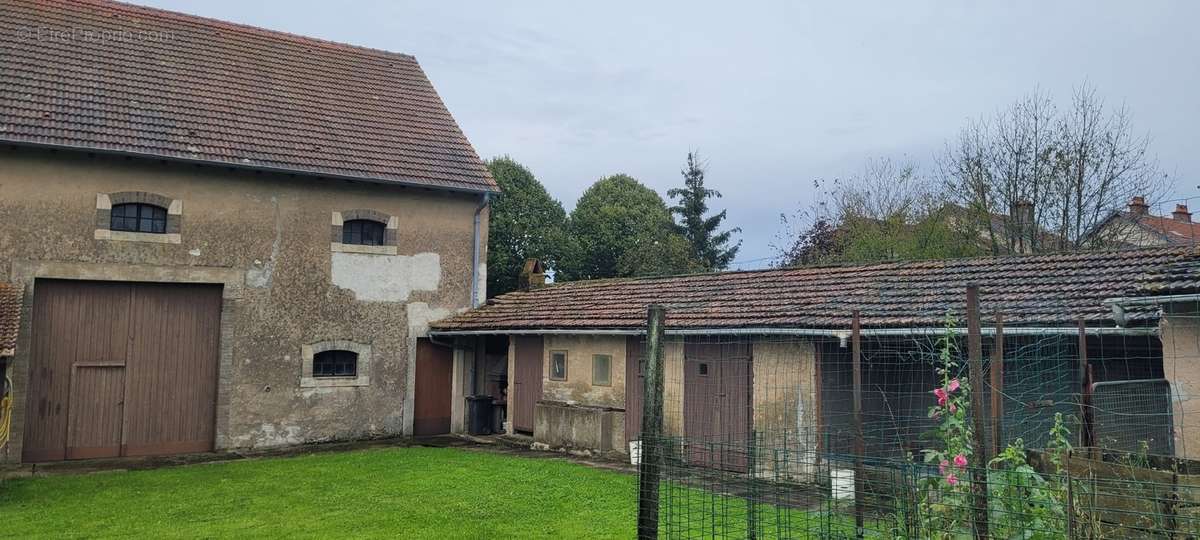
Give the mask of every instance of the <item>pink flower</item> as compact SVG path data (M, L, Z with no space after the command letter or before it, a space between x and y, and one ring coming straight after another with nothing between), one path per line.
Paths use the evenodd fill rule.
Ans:
M956 485L958 482L956 475L952 473L948 475L947 474L946 479L947 483L952 486Z
M948 395L945 390L941 388L934 389L934 395L938 398L938 405L943 407L946 403Z
M954 463L958 468L962 469L966 467L968 463L967 459L964 455L960 453L954 457Z
M951 393L959 389L960 385L960 381L956 378L948 382L947 390Z
M956 412L957 410L957 408L955 404L953 403L951 403L949 407L949 409L952 414Z
M946 460L942 460L939 465L939 472L942 476L946 474L946 470L950 463Z

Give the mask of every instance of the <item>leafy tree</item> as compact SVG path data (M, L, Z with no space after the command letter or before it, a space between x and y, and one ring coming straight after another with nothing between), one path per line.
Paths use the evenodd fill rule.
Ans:
M778 267L788 267L818 264L824 262L841 260L843 250L843 241L841 232L831 219L825 217L815 218L811 226L801 232L793 239L789 239L786 247L778 248L778 259L774 264ZM787 216L780 216L786 226L788 221Z
M600 179L585 192L570 215L568 229L573 240L571 257L560 262L560 275L563 280L580 280L639 275L644 272L659 274L685 272L691 268L677 257L678 246L667 206L659 195L633 178L622 173Z
M783 248L775 247L778 254L776 265L783 266L831 262L868 262L885 260L950 258L975 255L982 251L978 233L963 227L959 214L952 211L952 206L942 203L930 189L930 181L918 174L915 165L884 159L869 161L861 172L844 180L837 180L822 197L830 202L819 204L820 212L803 213L791 220L783 216L785 226L813 214L810 227L792 234L783 241ZM821 191L821 182L815 182L815 189Z
M669 189L668 196L672 199L677 199L677 204L670 208L671 214L679 216L679 222L675 229L690 243L694 260L698 260L704 270L725 270L733 260L740 248L740 241L730 245L732 234L741 232L739 228L718 232L721 223L726 217L725 209L710 217L704 216L709 212L708 199L721 197L720 192L704 187L705 164L700 161L698 153L689 152L687 158L687 166L681 173L684 179L684 187Z
M528 169L508 156L490 159L487 165L492 175L503 191L491 203L487 258L488 266L488 295L493 296L516 290L518 283L518 276L524 261L530 258L539 258L548 269L555 269L560 258L567 249L567 237L565 233L566 214L561 204L550 196L544 187Z
M617 275L632 276L666 275L685 273L696 273L706 270L699 262L693 258L692 247L684 237L666 228L654 231L648 231L632 239L622 255L617 260Z

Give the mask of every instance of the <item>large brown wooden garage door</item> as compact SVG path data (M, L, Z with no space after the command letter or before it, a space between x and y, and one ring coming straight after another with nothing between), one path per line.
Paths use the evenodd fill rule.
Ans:
M163 454L205 451L213 449L221 300L221 286L208 285L39 280L35 282L30 373L23 444L23 460L32 461Z

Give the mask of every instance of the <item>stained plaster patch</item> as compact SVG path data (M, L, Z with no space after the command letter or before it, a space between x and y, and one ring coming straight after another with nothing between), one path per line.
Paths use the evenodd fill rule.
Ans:
M353 253L331 253L333 285L353 291L359 301L406 302L413 291L436 291L440 284L440 256L436 253L422 253L411 256L387 256Z

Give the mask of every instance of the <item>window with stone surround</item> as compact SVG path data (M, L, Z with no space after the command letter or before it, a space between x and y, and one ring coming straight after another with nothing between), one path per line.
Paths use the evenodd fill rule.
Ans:
M368 386L370 382L369 373L372 346L346 340L330 340L302 346L302 371L300 379L300 387L341 387Z
M397 255L397 235L398 219L394 216L367 209L352 209L332 212L331 251L383 255Z
M97 194L95 240L127 241L181 244L182 201L155 193L130 191L126 192L102 193Z

